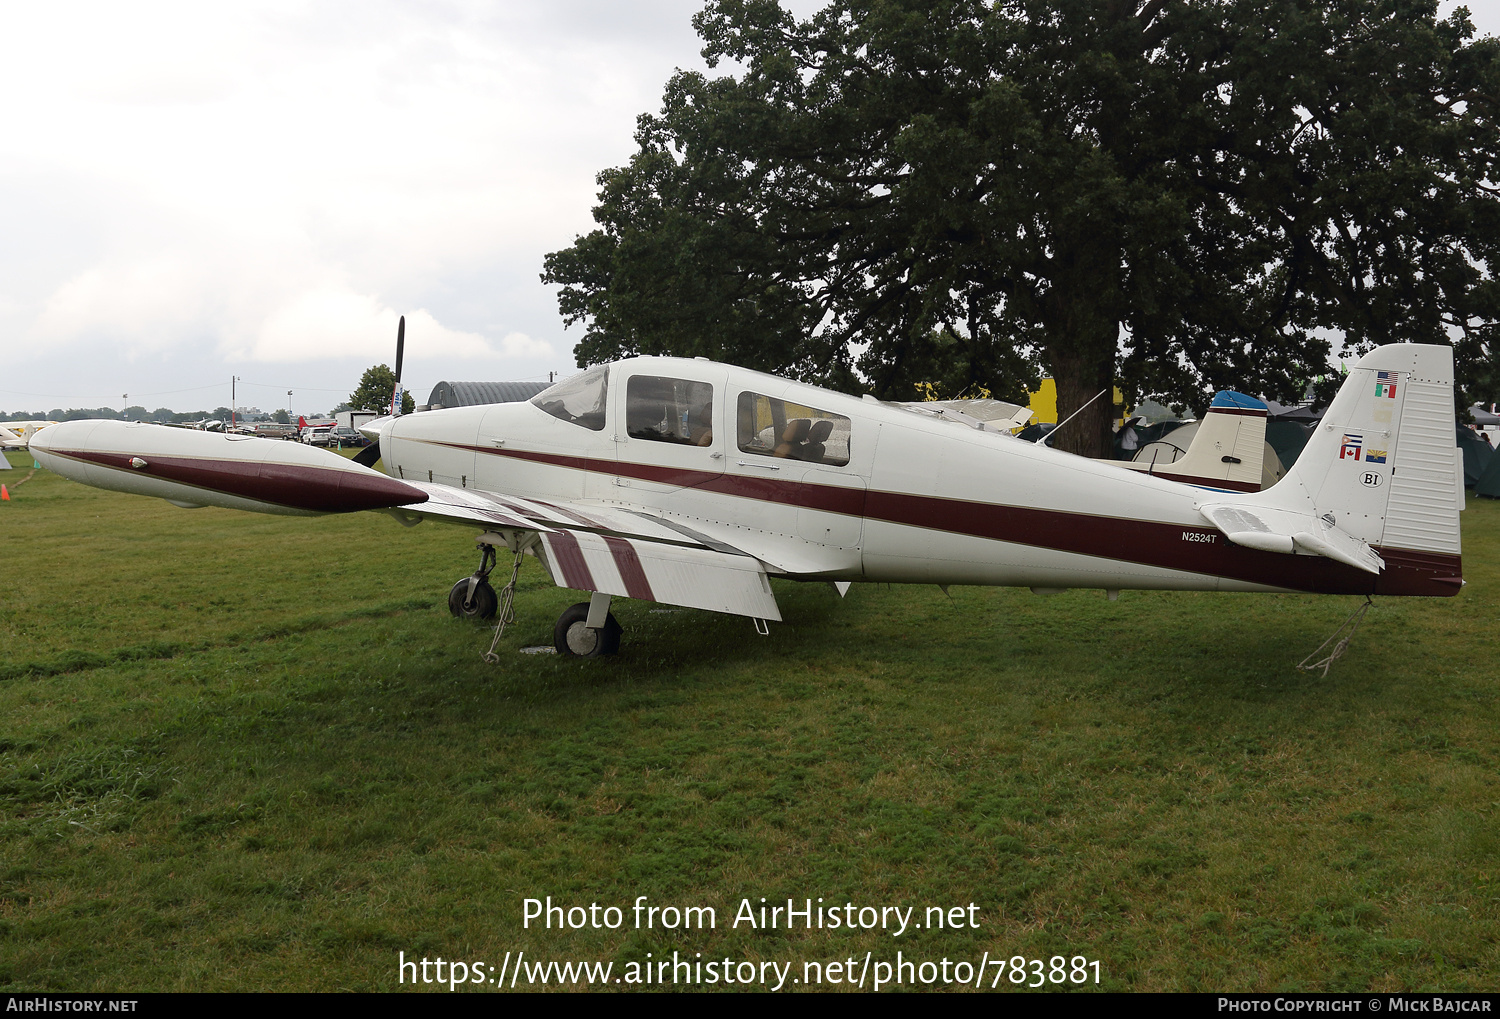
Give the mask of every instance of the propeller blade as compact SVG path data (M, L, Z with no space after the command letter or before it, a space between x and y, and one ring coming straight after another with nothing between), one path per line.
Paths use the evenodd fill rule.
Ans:
M401 382L402 365L404 352L404 336L405 326L404 315L399 318L395 371L395 382L390 412L391 416L398 416L402 413L403 393Z
M395 381L399 384L401 379L404 348L404 337L405 325L404 316L401 316L398 323L398 330L397 347L395 367Z
M373 469L382 456L378 440L364 448L352 458L354 462Z

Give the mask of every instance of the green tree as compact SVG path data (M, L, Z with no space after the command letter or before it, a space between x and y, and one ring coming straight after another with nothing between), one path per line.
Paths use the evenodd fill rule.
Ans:
M709 63L732 58L746 69L738 78L680 72L668 83L661 114L639 118L638 151L627 166L600 173L599 228L547 258L543 280L557 284L564 320L587 327L576 351L580 365L635 353L702 354L847 388L910 399L912 383L938 377L1013 398L1045 372L1055 376L1063 416L1117 381L1131 394L1202 408L1214 389L1234 386L1289 400L1326 370L1333 341L1345 357L1386 341L1454 342L1462 384L1493 376L1500 347L1500 292L1492 276L1500 242L1499 44L1474 38L1465 9L1440 22L1434 0L843 0L800 24L772 0L711 0L695 20ZM1109 449L1108 400L1099 400L1062 434L1059 445L1094 456Z
M395 384L395 374L386 364L379 364L365 371L356 390L349 397L347 403L350 408L375 411L383 414L389 413ZM415 401L410 392L404 392L402 403L402 414L411 414L415 408Z

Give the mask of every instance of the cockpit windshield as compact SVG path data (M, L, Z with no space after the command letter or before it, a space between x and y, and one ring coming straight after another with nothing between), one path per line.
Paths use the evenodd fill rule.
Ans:
M554 417L596 431L604 429L609 366L602 364L557 383L532 398L530 402Z

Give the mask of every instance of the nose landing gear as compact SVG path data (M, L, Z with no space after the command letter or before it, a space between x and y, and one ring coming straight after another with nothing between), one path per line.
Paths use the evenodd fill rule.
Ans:
M493 546L481 542L482 558L480 567L474 574L457 582L450 591L448 601L451 614L460 618L488 620L495 617L499 601L495 591L487 580L496 563L496 554Z

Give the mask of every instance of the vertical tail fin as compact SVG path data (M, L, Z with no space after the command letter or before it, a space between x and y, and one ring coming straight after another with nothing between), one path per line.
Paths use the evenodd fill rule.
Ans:
M1388 565L1377 590L1386 593L1453 594L1460 585L1462 470L1454 437L1455 409L1451 347L1443 345L1402 344L1379 347L1356 363L1295 465L1278 485L1262 494L1268 506L1307 510L1377 549Z

